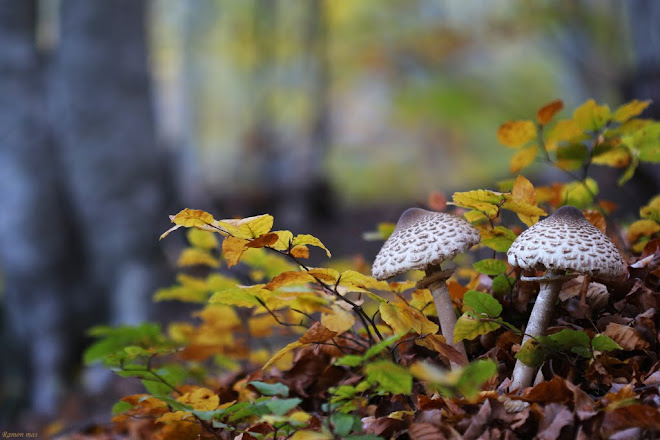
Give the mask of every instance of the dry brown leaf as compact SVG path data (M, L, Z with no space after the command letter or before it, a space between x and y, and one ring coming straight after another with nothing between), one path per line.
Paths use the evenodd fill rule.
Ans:
M615 323L609 323L603 333L608 336L620 345L624 350L638 350L636 349L644 350L648 348L650 344L640 336L639 332L633 328L623 325Z

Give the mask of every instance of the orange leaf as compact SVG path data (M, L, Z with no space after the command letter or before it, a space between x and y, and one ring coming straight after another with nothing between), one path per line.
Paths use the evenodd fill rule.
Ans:
M519 175L514 182L512 190L512 196L517 200L522 201L531 205L536 205L537 201L536 196L536 192L532 183L522 175Z
M232 267L238 263L241 257L247 248L246 249L247 240L242 239L231 236L227 236L223 242L222 246L223 254L227 261L228 267Z
M446 205L447 201L445 195L439 192L435 191L430 193L428 201L429 208L434 211L442 212L446 209Z
M537 118L538 122L542 125L548 124L559 111L563 108L563 100L556 100L547 104L541 108L537 112Z
M249 248L261 248L267 246L273 245L278 241L279 237L277 233L268 233L250 241L246 246Z
M526 120L521 121L509 121L500 126L498 130L498 141L504 146L512 148L517 148L521 147L536 137L536 126L532 121Z
M317 321L313 324L299 340L300 343L305 344L324 342L332 338L337 335L337 332L332 331L327 328Z
M294 247L293 247L290 252L291 256L295 257L296 258L301 258L305 259L309 258L309 249L307 246L303 245L298 245Z
M271 290L271 291L284 286L295 284L305 284L310 282L314 282L314 277L305 271L288 271L280 274L273 278L266 286L267 289Z
M424 347L439 353L458 365L462 365L466 363L465 357L452 346L446 343L446 340L444 336L435 334L430 334L422 338L415 341L416 344Z
M602 232L605 234L606 232L606 222L604 216L598 211L592 210L588 210L583 213L588 221Z

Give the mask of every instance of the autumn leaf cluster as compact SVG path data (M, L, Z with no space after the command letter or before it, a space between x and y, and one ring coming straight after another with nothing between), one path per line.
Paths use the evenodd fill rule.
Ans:
M189 245L179 254L177 283L155 292L155 301L179 301L198 305L190 320L169 323L165 328L149 322L135 327L101 327L91 330L97 341L86 351L86 363L101 362L121 376L141 379L145 393L125 396L114 406L114 432L159 439L326 439L549 438L637 438L660 430L660 361L657 356L660 301L660 196L652 197L627 224L613 224L610 217L618 208L613 202L600 198L598 182L589 175L594 166L620 167L619 184L628 183L640 162L660 163L660 122L638 118L650 102L633 101L613 111L590 100L574 110L571 118L556 119L564 104L557 100L539 109L534 120L504 122L496 136L503 146L516 150L510 163L515 175L535 162L563 170L568 181L539 187L520 174L494 188L455 192L446 205L436 193L430 198L429 207L463 216L480 232L481 242L474 251L460 257L447 286L458 317L453 340L466 343L468 362L440 333L432 293L415 282L424 275L418 272L397 280L376 281L364 263L347 270L329 260L325 267L312 267L307 261L313 251L331 258L330 250L315 236L273 229L274 218L267 214L241 219L216 219L206 211L185 209L170 218L174 226L160 237L184 227ZM612 237L626 261L626 276L612 281L581 276L564 283L548 334L521 344L528 315L540 285L520 280L521 272L508 264L505 253L522 231L565 204L579 207L594 226ZM536 385L518 393L507 390L515 361L540 369ZM368 238L386 239L394 225L383 223Z

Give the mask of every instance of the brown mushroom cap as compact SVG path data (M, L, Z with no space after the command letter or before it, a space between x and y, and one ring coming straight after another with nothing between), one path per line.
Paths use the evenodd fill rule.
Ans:
M621 276L624 272L623 260L617 249L610 239L588 221L579 209L571 206L564 206L548 217L532 226L521 234L514 242L507 253L509 265L524 269L547 270L566 270L606 278L615 278Z
M372 275L380 281L411 270L424 269L431 265L439 264L443 261L455 257L458 253L463 252L479 242L480 238L479 232L465 219L444 213L433 212L418 208L410 208L402 214L393 233L384 244L377 256L372 267Z

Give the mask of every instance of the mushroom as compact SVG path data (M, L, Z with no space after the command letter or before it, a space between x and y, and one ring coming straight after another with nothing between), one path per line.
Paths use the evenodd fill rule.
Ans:
M433 212L418 208L410 208L402 214L392 234L384 244L377 256L372 267L372 275L380 281L411 270L425 270L426 275L418 284L418 288L429 288L432 293L442 332L447 342L460 352L467 359L466 352L463 343L454 344L454 329L457 319L452 301L446 283L453 270L442 271L440 266L443 261L454 258L457 254L465 251L481 241L479 232L465 219L444 213ZM452 362L452 367L456 365Z
M572 206L564 206L551 215L525 231L514 241L507 253L509 265L525 270L546 270L545 276L539 277L521 277L521 281L540 281L540 290L528 322L521 346L530 339L546 334L563 281L580 274L607 279L616 278L624 274L623 260L616 247L609 238L587 220L579 209ZM535 370L518 360L514 368L510 389L520 391L531 385ZM575 273L566 276L566 271Z

